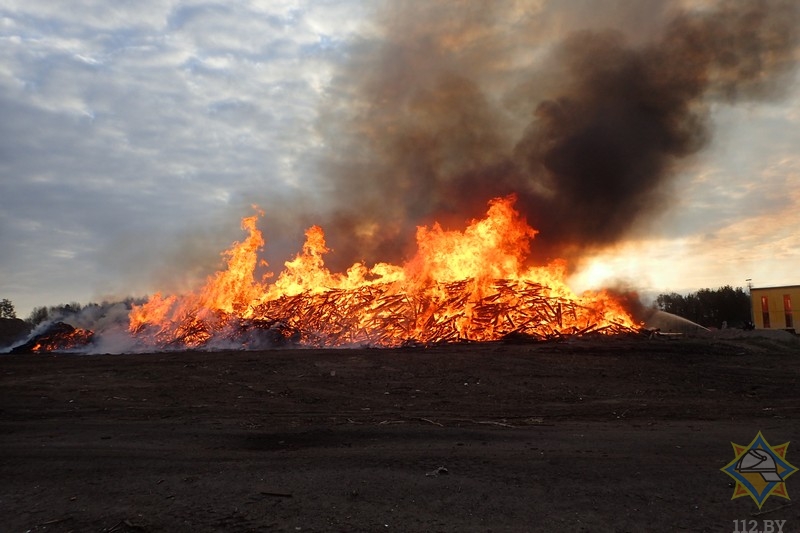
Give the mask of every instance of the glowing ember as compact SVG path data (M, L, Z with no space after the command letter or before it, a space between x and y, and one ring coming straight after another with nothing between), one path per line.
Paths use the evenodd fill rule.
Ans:
M271 284L254 278L264 240L256 226L257 216L245 218L241 224L249 236L225 253L228 268L211 276L199 291L181 296L154 295L148 302L131 310L130 332L159 346L198 347L216 338L246 339L250 331L269 331L273 341L288 340L309 346L340 346L356 344L389 347L412 343L497 340L513 334L544 338L591 332L616 333L631 331L636 326L629 315L613 297L603 291L575 295L565 284L565 264L560 260L543 267L524 267L535 232L514 208L514 196L492 200L485 218L472 222L463 232L443 230L438 224L417 229L417 254L403 266L380 263L371 268L357 262L344 273L332 273L324 266L323 255L328 252L321 227L309 228L302 251Z
M35 336L26 343L14 348L10 353L40 353L77 350L86 347L92 340L94 335L91 331L74 327L68 324L61 322L54 322L44 332Z

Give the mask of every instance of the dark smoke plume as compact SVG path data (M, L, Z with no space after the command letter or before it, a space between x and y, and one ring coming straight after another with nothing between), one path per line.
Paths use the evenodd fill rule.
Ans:
M551 2L440 0L437 2L391 2L379 18L380 35L353 48L350 62L337 79L320 123L330 151L320 185L331 243L340 262L400 260L413 244L415 226L437 220L454 227L482 214L489 198L516 192L517 206L539 232L534 247L538 259L575 256L619 241L639 219L665 209L669 196L669 180L679 164L708 144L710 104L776 97L791 80L796 61L800 15L796 0L706 1L693 10L678 8L687 2L555 1Z

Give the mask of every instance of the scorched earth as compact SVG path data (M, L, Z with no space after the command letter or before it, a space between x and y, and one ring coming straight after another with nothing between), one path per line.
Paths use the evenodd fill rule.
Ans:
M750 519L759 510L749 498L732 499L731 479L719 470L732 459L731 442L749 442L759 430L773 443L798 439L800 348L796 337L764 338L753 332L740 339L714 337L668 341L635 337L591 336L559 342L457 344L430 348L151 353L135 355L4 355L0 360L0 514L5 531L594 531L733 531L733 520ZM772 497L762 507L769 519L786 520L786 532L800 525L800 511L788 500ZM787 479L788 495L795 499L800 481ZM793 443L786 458L797 462Z

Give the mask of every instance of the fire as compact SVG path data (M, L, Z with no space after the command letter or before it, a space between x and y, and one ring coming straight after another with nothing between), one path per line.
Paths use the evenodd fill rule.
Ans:
M333 273L324 265L324 255L329 252L322 227L309 227L302 250L271 283L254 278L264 240L256 226L257 216L243 218L242 227L249 236L224 253L228 267L208 278L204 286L191 294L165 297L158 293L130 313L130 332L159 346L198 347L216 338L246 338L251 331L269 331L273 339L288 340L309 346L341 346L357 344L390 347L411 343L425 344L458 341L492 341L513 334L544 338L591 332L616 333L634 330L636 324L618 302L604 291L575 295L565 283L566 265L560 260L539 268L524 266L536 233L514 208L514 196L491 200L485 218L472 221L464 231L446 231L438 225L417 228L417 254L403 265L355 263L344 273Z

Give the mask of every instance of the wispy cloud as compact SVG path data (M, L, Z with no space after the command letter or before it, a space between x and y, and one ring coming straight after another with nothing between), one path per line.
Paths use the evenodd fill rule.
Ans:
M153 0L128 4L88 1L66 4L38 1L5 1L0 6L0 103L4 118L0 127L0 245L2 249L0 292L16 301L21 309L61 301L103 297L99 292L149 289L141 279L129 286L125 277L131 270L158 269L160 255L170 256L168 242L183 238L192 226L209 233L208 225L225 222L227 237L235 236L244 205L265 200L301 183L316 145L313 133L317 101L338 61L337 48L357 27L359 4L343 2L246 2L234 4ZM204 266L216 261L223 238L209 238ZM119 264L118 256L126 257L135 267Z

